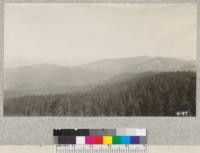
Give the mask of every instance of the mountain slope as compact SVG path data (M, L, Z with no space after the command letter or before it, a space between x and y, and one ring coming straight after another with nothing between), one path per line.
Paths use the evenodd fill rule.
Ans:
M46 64L43 64L39 65L23 67L8 69L5 70L5 89L25 89L36 88L40 88L48 86L81 86L98 81L99 80L107 78L107 74L101 72L89 70L75 69L66 67L62 67L54 65Z
M5 100L4 107L4 115L10 116L14 115L21 116L176 116L176 112L183 111L188 111L190 116L195 116L196 112L196 72L165 72L150 75L131 80L127 82L119 83L112 85L109 84L104 86L103 88L97 87L96 92L91 91L91 92L78 93L74 94L51 95L41 96L28 96L16 98ZM120 92L116 92L117 89Z
M179 71L190 70L195 71L195 61L186 61L174 58L168 58L158 57L154 58L146 56L142 56L140 57L127 58L115 59L106 59L98 61L83 65L72 67L65 67L49 64L42 64L15 68L11 68L5 69L4 78L5 98L9 98L30 95L57 94L77 92L85 91L91 89L92 87L104 84L111 84L128 80L132 78L137 77L137 73L141 73L139 76L140 78L143 72L163 72L181 70Z
M138 73L149 71L160 72L175 71L180 70L184 70L184 66L188 66L187 65L191 66L191 69L194 69L195 63L194 61L190 61L182 60L176 58L160 57L155 57L155 58L147 56L143 56L139 57L128 58L114 59L106 59L98 61L83 65L79 66L80 68L88 70L97 70L101 72L116 74L125 72Z

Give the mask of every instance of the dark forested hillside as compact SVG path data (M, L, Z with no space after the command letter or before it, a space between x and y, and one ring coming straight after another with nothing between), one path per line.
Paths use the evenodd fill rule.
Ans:
M23 116L72 116L175 116L176 112L183 111L188 111L190 116L196 116L196 73L191 71L186 72L182 72L168 72L158 73L144 76L137 79L132 79L117 83L113 84L102 85L94 88L94 90L83 92L71 94L50 95L32 96L26 96L17 98L7 99L4 102L4 115L11 116L16 116L14 115Z

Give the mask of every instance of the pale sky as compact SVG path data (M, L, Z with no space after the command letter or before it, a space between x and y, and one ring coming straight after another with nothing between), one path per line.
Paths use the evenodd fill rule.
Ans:
M62 65L75 65L99 59L112 58L133 57L146 55L151 56L175 57L190 60L196 59L196 16L197 12L196 8L196 4L65 4L44 4L17 4L11 3L5 5L5 67L12 67L31 64L39 64L43 62Z

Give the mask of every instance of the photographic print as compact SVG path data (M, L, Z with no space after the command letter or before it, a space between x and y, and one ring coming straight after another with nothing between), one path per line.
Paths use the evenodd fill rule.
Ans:
M196 47L197 13L195 4L77 4L53 3L33 4L29 3L23 4L10 3L5 5L5 24L4 39L5 43L4 52L4 116L122 116L196 116Z

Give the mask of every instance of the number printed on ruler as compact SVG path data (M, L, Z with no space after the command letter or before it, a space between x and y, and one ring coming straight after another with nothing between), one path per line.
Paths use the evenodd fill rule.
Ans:
M147 153L146 145L54 145L54 153Z

